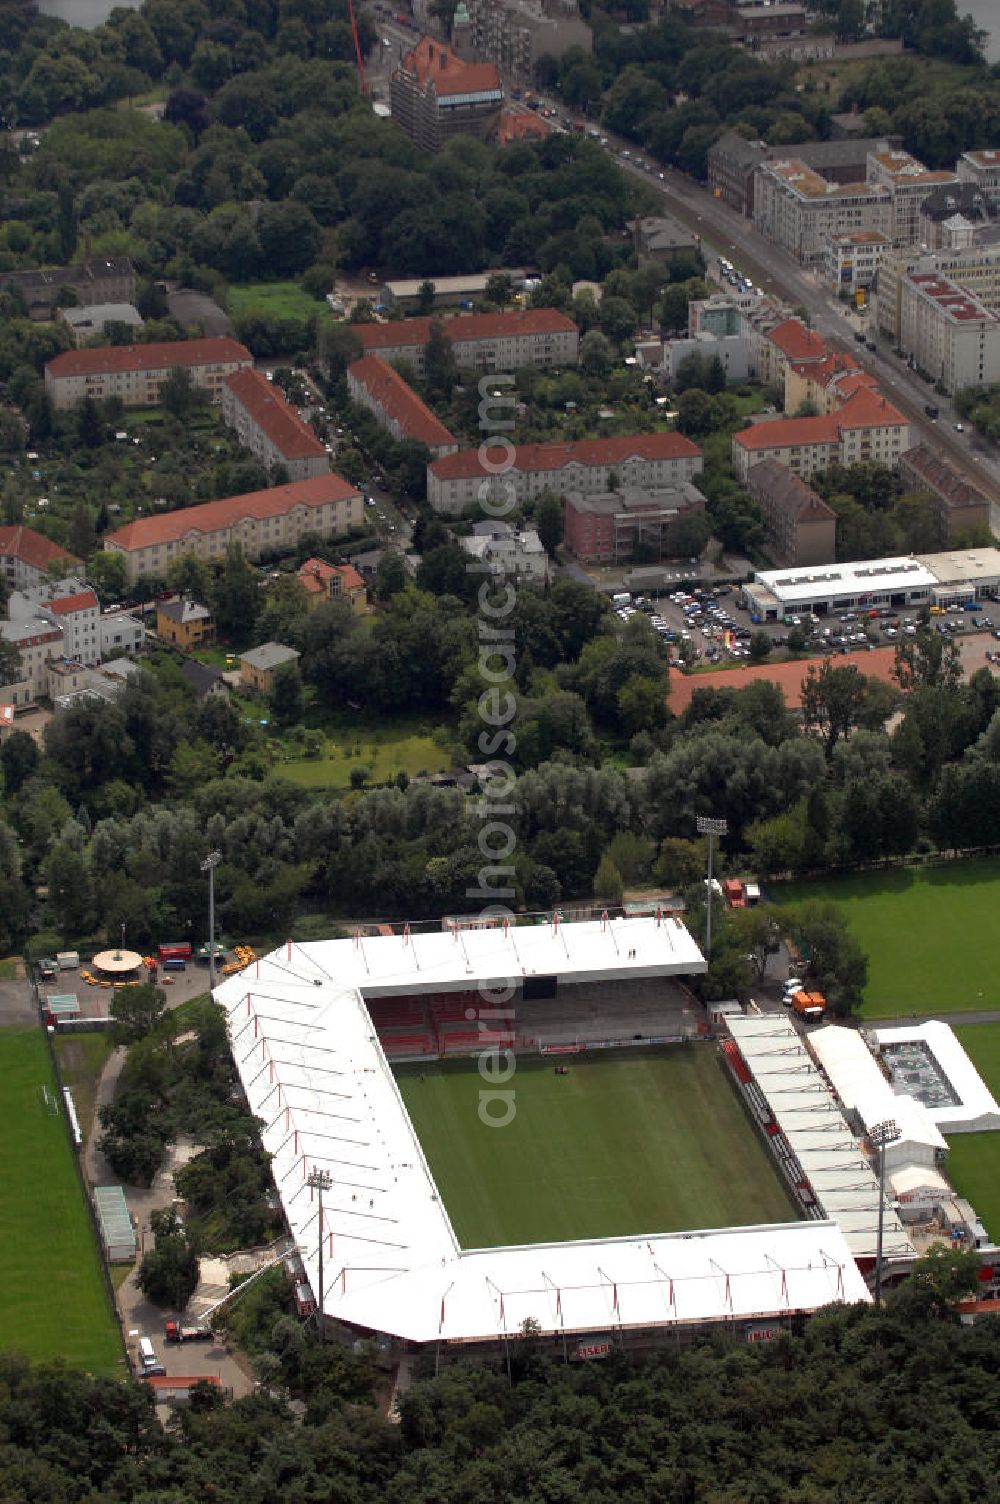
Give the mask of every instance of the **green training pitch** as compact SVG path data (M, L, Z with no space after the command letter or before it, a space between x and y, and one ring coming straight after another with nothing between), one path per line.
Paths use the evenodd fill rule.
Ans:
M769 894L781 903L813 899L830 900L843 908L852 930L869 957L869 979L861 1012L866 1019L907 1015L933 1016L995 1008L995 922L1000 899L1000 860L979 860L923 869L874 874L822 882L773 886Z
M1000 1237L1000 1132L973 1133L949 1136L949 1176L959 1193L974 1205L994 1242ZM956 1028L957 1036L996 1099L1000 1101L1000 1024L985 1023Z
M101 1274L98 1251L73 1160L73 1154L44 1037L38 1029L0 1029L0 1130L4 1147L0 1192L0 1322L3 1346L14 1348L39 1361L62 1357L67 1363L97 1373L114 1374L123 1351ZM42 1089L47 1086L55 1111L46 1105Z
M570 1067L567 1076L556 1076L552 1058L518 1058L516 1073L503 1089L513 1091L516 1115L507 1127L487 1127L479 1119L480 1091L491 1089L472 1061L396 1069L401 1092L460 1243L467 1248L665 1232L796 1220L795 1210L766 1151L749 1122L713 1045L701 1044L558 1058Z

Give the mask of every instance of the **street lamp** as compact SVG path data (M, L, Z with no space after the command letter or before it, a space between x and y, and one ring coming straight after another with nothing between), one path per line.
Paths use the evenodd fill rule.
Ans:
M889 1119L874 1125L869 1130L869 1138L873 1147L879 1150L879 1191L875 1280L875 1304L880 1307L881 1301L884 1202L885 1198L885 1166L887 1146L901 1139L902 1134L895 1120Z
M323 1229L323 1192L330 1189L332 1185L332 1174L329 1170L313 1169L307 1177L307 1184L318 1194L318 1284L319 1341L325 1343L324 1295Z
M710 965L712 943L713 861L715 836L725 836L728 831L728 821L724 818L716 818L698 815L696 819L696 829L699 835L708 835L707 891L706 958Z
M209 964L210 990L214 991L215 983L214 922L214 871L216 867L222 860L222 853L218 850L212 850L200 865L200 871L208 873L209 883Z

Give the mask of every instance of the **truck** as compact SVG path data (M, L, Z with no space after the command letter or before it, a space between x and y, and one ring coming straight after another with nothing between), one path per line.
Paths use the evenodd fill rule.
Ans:
M164 1336L166 1343L181 1343L195 1341L213 1341L213 1331L209 1325L193 1323L188 1324L175 1320L167 1320L164 1327Z
M809 1022L818 1022L824 1015L826 1007L826 998L818 992L809 992L802 990L795 993L792 999L792 1008L798 1016Z
M734 910L744 909L747 905L745 890L742 882L737 879L727 879L722 884L723 896L728 907Z
M58 952L55 958L59 971L77 969L80 965L80 957L78 951L66 951L64 952Z

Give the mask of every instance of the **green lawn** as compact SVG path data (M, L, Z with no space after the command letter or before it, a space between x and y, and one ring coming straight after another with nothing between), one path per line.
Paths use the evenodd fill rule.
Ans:
M793 1220L796 1214L768 1156L749 1123L712 1045L694 1045L569 1057L569 1075L556 1076L552 1059L521 1059L507 1089L513 1090L516 1115L506 1128L487 1127L479 1119L480 1092L487 1087L473 1062L398 1068L395 1075L459 1240L465 1248L672 1231Z
M861 1016L873 1018L912 1014L927 1016L997 1007L995 929L1000 893L1000 860L978 860L918 870L874 874L822 882L772 886L769 895L783 903L810 898L830 900L842 906L853 932L869 956L869 978Z
M430 736L416 734L401 736L367 730L356 734L348 731L325 745L323 755L313 759L295 759L277 762L274 770L279 776L306 788L349 787L351 769L360 765L369 769L369 783L383 783L392 779L401 770L411 777L419 773L432 773L444 771L451 766L452 759Z
M974 1205L994 1241L1000 1238L1000 1134L993 1131L973 1134L957 1134L949 1138L949 1176L959 1193ZM956 1034L996 1099L1000 1101L1000 1024L984 1023L957 1028Z
M63 1357L68 1364L95 1372L114 1373L123 1354L119 1333L111 1312L99 1264L99 1256L79 1182L62 1109L50 1113L42 1097L46 1085L55 1101L57 1090L43 1034L37 1029L0 1030L0 1062L3 1086L0 1092L0 1129L4 1149L0 1191L0 1329L3 1345L17 1348L36 1360Z
M86 1140L93 1116L98 1081L112 1049L106 1030L97 1032L57 1034L54 1043L63 1084L71 1090L81 1129Z
M329 305L310 296L293 281L274 281L230 286L228 293L228 311L233 318L248 313L258 313L273 317L304 319L316 315L329 322L332 318Z

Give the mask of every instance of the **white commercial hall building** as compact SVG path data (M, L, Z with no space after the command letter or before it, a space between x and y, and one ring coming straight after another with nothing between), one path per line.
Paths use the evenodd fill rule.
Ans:
M504 927L299 944L291 942L218 986L214 998L226 1011L232 1051L252 1112L260 1119L276 1185L314 1292L319 1290L319 1240L324 1250L323 1308L327 1317L414 1343L490 1343L518 1333L527 1318L537 1322L543 1334L578 1341L592 1334L642 1332L722 1321L772 1320L835 1302L863 1302L869 1297L842 1231L833 1221L624 1237L528 1246L467 1249L461 1248L365 1006L365 997L397 997L422 991L464 993L477 988L547 979L566 984L689 975L705 970L705 961L684 926L674 919L640 918L519 928ZM329 1171L332 1184L324 1194L323 1227L308 1178L313 1170ZM483 1089L503 1108L504 1085L484 1079Z
M915 609L927 605L963 604L986 598L995 598L1000 587L1000 548L982 548L758 572L752 582L742 587L741 598L745 607L765 620L776 620L788 615L812 612L819 616L873 608Z
M923 1102L908 1094L895 1092L861 1033L847 1027L830 1026L811 1032L808 1037L809 1047L825 1072L849 1117L853 1116L867 1135L876 1124L892 1120L900 1131L900 1138L885 1148L886 1167L889 1172L911 1165L935 1167L947 1156L947 1143Z

